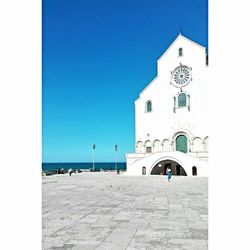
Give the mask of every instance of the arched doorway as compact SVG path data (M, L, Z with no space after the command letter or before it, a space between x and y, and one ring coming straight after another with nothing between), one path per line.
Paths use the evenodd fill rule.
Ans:
M184 135L180 135L176 137L176 151L181 151L179 152L187 153L187 137Z
M196 166L193 166L192 169L192 174L193 176L197 176L197 170Z
M182 166L178 163L172 160L163 160L155 165L152 169L150 175L166 175L166 173L167 169L171 169L173 175L178 175L187 176L186 172Z

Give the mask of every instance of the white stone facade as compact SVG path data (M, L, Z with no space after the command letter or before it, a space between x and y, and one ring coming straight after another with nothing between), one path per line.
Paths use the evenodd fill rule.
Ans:
M206 48L194 42L180 34L161 57L157 60L157 76L146 87L140 94L138 99L135 102L135 126L136 134L135 153L126 155L127 163L127 174L142 174L142 168L145 167L147 176L151 174L154 167L160 162L169 163L170 160L172 163L171 170L178 163L185 171L185 175L192 175L191 169L195 167L197 175L207 176L208 144L208 102L207 93L208 85L207 76L208 70L207 61ZM165 169L158 173L164 175Z

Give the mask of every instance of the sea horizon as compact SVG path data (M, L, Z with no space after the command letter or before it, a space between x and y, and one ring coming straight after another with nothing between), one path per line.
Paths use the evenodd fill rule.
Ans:
M71 161L73 162L42 162L42 164L46 164L59 163L93 163L92 160L91 162L75 162ZM115 163L114 161L97 161L95 162L94 163ZM127 163L124 161L118 161L120 162L116 162L119 163Z
M67 170L71 168L72 169L93 169L93 162L45 162L47 163L42 163L42 170L45 171L49 171L58 169L62 169ZM120 170L126 170L126 162L94 162L94 165L95 171L106 170L115 170L117 165L117 167Z

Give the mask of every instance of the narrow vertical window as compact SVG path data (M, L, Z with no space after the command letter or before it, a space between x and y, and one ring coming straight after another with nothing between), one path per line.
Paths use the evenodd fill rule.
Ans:
M147 101L146 106L146 112L151 112L152 110L152 102L151 101Z
M179 48L179 56L183 56L183 49L181 48Z
M182 93L180 95L179 93L178 100L178 107L185 107L186 105L186 94Z

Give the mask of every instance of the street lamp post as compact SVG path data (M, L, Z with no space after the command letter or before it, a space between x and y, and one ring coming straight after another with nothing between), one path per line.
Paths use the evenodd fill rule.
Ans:
M96 147L95 143L94 145L93 143L93 149L92 147L93 151L92 149L93 153L93 173L95 169L94 155L94 151Z
M115 149L116 155L115 153L116 157L116 160L115 165L116 163L115 167L117 172L117 155L118 145L115 145Z

